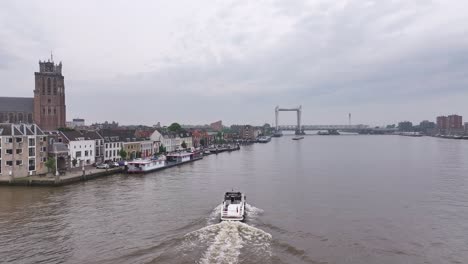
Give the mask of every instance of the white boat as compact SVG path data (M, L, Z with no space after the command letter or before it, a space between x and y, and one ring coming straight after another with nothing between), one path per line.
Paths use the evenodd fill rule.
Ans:
M402 132L399 134L403 136L418 137L422 137L423 135L422 133L418 132Z
M221 221L243 221L245 217L245 204L246 196L240 192L236 192L232 191L233 192L226 192L224 198L220 214L221 214Z
M259 137L257 141L260 143L267 143L271 141L271 137L265 136L261 136L263 137Z
M178 153L172 153L167 155L167 158L168 162L178 162L178 163L182 162L186 162L191 160L194 154L189 152L182 152Z
M162 168L167 165L166 164L166 158L165 156L161 156L156 159L136 159L127 163L128 171L130 173L144 173L156 170Z

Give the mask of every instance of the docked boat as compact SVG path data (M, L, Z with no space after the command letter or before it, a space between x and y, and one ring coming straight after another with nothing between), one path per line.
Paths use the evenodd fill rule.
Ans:
M271 141L271 137L265 136L261 136L263 137L259 137L257 141L260 143L267 143Z
M422 133L418 132L402 132L399 134L403 136L416 137L422 137L423 135Z
M157 158L147 159L136 159L127 163L128 171L128 173L145 173L160 169L166 166L166 158L165 156L161 156Z
M301 136L302 137L293 137L292 140L300 140L305 138Z
M225 193L223 202L220 214L221 221L243 221L245 218L245 206L246 196L240 192L236 192L232 191L233 192L227 192Z
M180 152L178 153L172 153L167 155L167 158L168 162L176 162L178 163L190 161L193 157L194 154L189 152Z

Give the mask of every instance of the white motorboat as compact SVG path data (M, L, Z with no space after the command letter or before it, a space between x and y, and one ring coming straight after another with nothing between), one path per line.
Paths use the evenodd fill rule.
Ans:
M223 202L220 214L221 214L221 221L243 221L245 217L245 206L246 196L240 192L236 192L232 191L233 192L227 192L225 193Z

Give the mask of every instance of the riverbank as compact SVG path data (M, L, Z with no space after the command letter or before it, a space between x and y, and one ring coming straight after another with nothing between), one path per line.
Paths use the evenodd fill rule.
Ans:
M11 181L4 178L0 180L0 185L7 186L45 186L49 187L54 186L62 186L103 177L112 175L120 173L126 173L125 167L117 167L119 168L99 169L94 168L81 171L67 172L66 175L55 176L51 175L43 176L31 176L19 178L16 178ZM204 157L198 157L187 161L171 163L157 170L158 171L194 162L195 161L200 160Z

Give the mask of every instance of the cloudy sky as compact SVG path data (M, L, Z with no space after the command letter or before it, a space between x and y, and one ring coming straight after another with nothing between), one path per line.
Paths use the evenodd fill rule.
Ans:
M0 96L32 97L34 71L38 71L38 61L49 58L52 50L55 62L62 61L66 84L68 118L83 117L87 122L115 120L123 124L154 124L159 121L164 124L172 122L203 124L222 119L225 124L243 123L260 124L274 122L274 106L291 107L302 105L304 124L346 124L351 111L354 123L378 125L407 120L415 122L424 119L434 120L436 115L456 113L468 116L468 1L440 0L313 0L199 1L187 0L165 1L70 1L2 1L0 13ZM295 117L293 113L283 113L280 122L293 124Z

